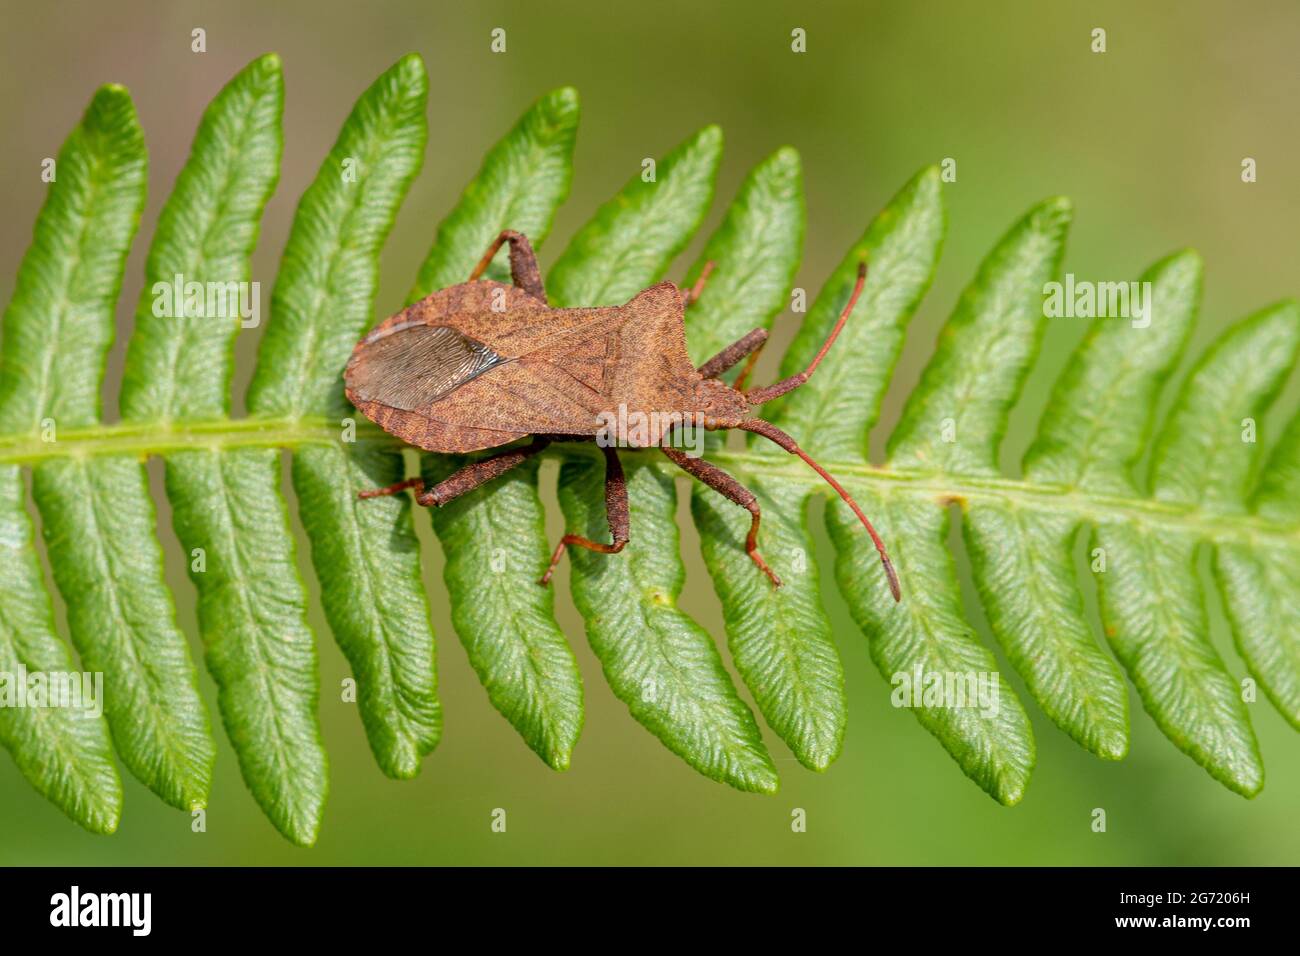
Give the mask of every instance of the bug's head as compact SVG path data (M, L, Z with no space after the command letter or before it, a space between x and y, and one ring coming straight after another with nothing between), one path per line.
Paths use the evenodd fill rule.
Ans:
M697 392L698 413L703 416L705 430L725 430L735 428L744 420L750 416L750 406L744 395L724 382L717 379L703 379L700 383Z

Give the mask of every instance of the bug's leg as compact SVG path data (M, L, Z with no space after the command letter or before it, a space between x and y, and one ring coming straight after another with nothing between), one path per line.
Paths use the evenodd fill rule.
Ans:
M767 575L776 588L783 583L757 551L757 538L761 517L761 512L755 495L736 479L718 467L700 458L694 458L677 449L664 447L660 448L669 459L693 476L751 513L752 519L745 546L748 555L761 571Z
M749 355L750 360L742 374L742 379L748 372L768 337L768 330L758 327L725 348L697 369L703 378L716 378L734 366Z
M490 246L471 274L467 281L474 282L486 271L496 254L504 243L509 242L510 246L509 256L512 279L515 285L543 303L548 303L540 271L535 254L530 242L526 236L513 230L504 230Z
M539 438L527 445L468 463L429 490L417 493L416 502L423 507L441 506L497 478L543 450L551 443L550 439Z
M418 496L423 490L423 478L413 478L403 480L382 488L365 490L358 492L358 498L366 499L397 494L410 488L415 488Z
M410 488L415 490L417 503L425 507L440 506L498 477L544 449L550 444L550 439L538 439L527 445L468 463L431 489L425 491L425 484L422 478L407 479L384 488L358 492L359 497L365 499L398 493Z
M755 351L751 353L741 371L736 378L733 384L734 389L743 391L748 379L754 368L758 360L762 349L762 344Z
M808 381L833 344L855 306L865 283L866 275L866 264L864 260L859 265L856 282L851 295L832 330L819 351L805 370L771 385L753 389L746 393L746 397L751 404L760 404L783 395Z
M607 517L612 539L612 544L596 542L576 534L565 534L555 549L548 567L539 584L548 585L551 578L568 546L573 545L604 554L615 554L621 551L629 541L630 525L628 500L625 476L615 448L602 445L606 466L605 498Z
M688 290L683 290L683 306L688 307L694 304L700 298L710 276L716 267L716 263L712 259L705 263L694 285Z

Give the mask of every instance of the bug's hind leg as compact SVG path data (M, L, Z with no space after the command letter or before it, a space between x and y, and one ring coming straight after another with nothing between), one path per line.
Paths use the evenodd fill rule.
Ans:
M565 534L555 549L547 570L538 583L544 586L548 584L568 546L573 545L604 554L615 554L623 550L629 539L630 525L628 500L625 476L615 448L602 446L606 464L605 498L607 517L612 539L612 544L597 542L576 534Z
M761 512L755 495L736 479L718 467L700 458L694 458L677 449L664 447L660 448L669 459L693 476L751 513L752 519L745 546L746 552L753 562L771 581L776 588L783 583L757 551L757 536L761 519Z
M490 457L470 462L426 492L423 478L411 478L383 488L358 492L358 497L365 499L399 493L409 488L415 489L417 503L424 507L441 506L498 477L545 449L550 443L550 439L537 439L528 445L506 451Z
M543 303L547 304L547 298L535 253L528 238L523 234L513 230L503 230L490 246L475 268L467 281L474 282L487 270L496 254L504 243L509 242L510 246L509 256L512 279L515 285Z

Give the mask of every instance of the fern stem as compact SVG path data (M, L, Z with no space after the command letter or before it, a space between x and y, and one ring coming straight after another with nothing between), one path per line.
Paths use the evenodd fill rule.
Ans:
M972 501L997 502L1009 508L1060 514L1066 512L1091 523L1111 519L1146 524L1163 530L1190 533L1205 541L1259 541L1265 539L1300 540L1300 525L1277 522L1255 515L1180 504L1149 498L1108 495L1066 486L997 477L968 476L950 477L938 473L880 467L855 463L831 463L828 468L852 484L865 486L880 495L896 494L964 505ZM716 463L745 475L774 475L785 480L819 484L795 463L744 452L720 452L711 456Z
M342 427L338 421L317 417L291 419L251 417L237 420L218 419L209 421L164 423L124 423L80 429L59 430L56 441L45 442L38 433L0 436L0 462L32 465L51 459L105 455L163 455L182 450L252 447L274 447L293 448L311 444L333 444L341 441ZM356 424L357 440L401 445L398 441L363 419Z
M961 504L973 501L992 501L1013 508L1072 515L1089 522L1109 519L1140 522L1171 532L1190 533L1208 542L1300 541L1300 526L1256 516L1145 498L1101 494L1066 486L997 477L949 477L935 473L840 462L828 466L841 478L884 495L896 494ZM163 456L182 450L252 447L296 448L308 445L335 444L341 440L341 424L319 416L294 419L252 417L243 419L180 423L165 425L124 423L58 432L57 441L44 442L38 434L0 436L0 464L34 465L52 459L109 455ZM722 467L746 477L774 476L786 481L817 484L796 462L745 452L717 450L708 456ZM356 421L356 442L402 448L402 443L365 420ZM595 448L575 443L547 453L548 457L563 458L594 454Z

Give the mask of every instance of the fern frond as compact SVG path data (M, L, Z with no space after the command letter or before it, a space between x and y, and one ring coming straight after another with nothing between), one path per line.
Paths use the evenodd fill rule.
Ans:
M749 708L738 695L710 636L675 604L684 577L675 522L676 492L674 481L648 462L636 461L625 465L632 524L639 529L636 547L610 557L573 549L570 589L585 620L588 639L615 694L643 725L699 772L747 791L773 792L777 787L777 774ZM579 231L551 271L547 288L555 304L605 304L623 302L661 277L698 228L710 203L722 148L721 131L710 126L657 162L655 182L636 176ZM602 464L585 458L564 463L559 480L560 503L570 529L601 541L607 537Z
M750 524L749 515L701 484L692 488L691 504L704 556L725 614L728 646L736 668L764 718L804 766L820 771L827 769L840 753L848 715L843 670L817 589L818 574L804 518L807 488L765 480L756 484L773 504L763 516L764 553L785 583L775 591L765 576L759 575L742 547ZM713 236L687 279L698 277L706 260L717 266L698 303L688 311L687 327L693 358L700 364L755 327L768 328L787 300L801 254L805 218L800 159L789 147L779 151L750 172L717 232Z
M152 533L153 507L137 464L128 459L106 459L103 469L75 458L46 461L34 469L35 492L58 586L68 605L68 624L86 670L104 674L104 710L117 750L130 770L167 801L184 808L206 803L214 750L189 655L163 578L161 549ZM56 174L4 320L0 364L0 427L9 432L40 431L55 443L59 429L90 425L100 420L100 383L114 328L113 312L130 243L137 228L146 190L147 153L129 94L121 87L103 87L56 158ZM78 733L62 715L4 708L5 739L44 750L45 766L32 767L30 753L18 756L33 783L89 829L111 831L117 823L121 794L93 720ZM29 670L71 670L67 656L53 639L49 601L34 565L11 553L12 588L6 576L4 626L11 643L4 656ZM10 548L30 538L16 468L6 474ZM89 782L100 792L85 792Z
M1098 524L1093 542L1107 553L1107 572L1097 575L1103 618L1113 649L1128 671L1149 713L1169 738L1229 788L1251 797L1263 786L1263 766L1241 692L1211 642L1204 598L1196 572L1197 536L1169 533L1141 522ZM1261 418L1296 359L1300 338L1300 311L1291 303L1258 313L1225 333L1199 362L1156 441L1152 473L1152 487L1158 499L1225 513L1245 509L1243 492L1253 471L1258 444L1243 440L1243 420Z
M406 191L421 166L426 135L427 80L422 62L414 54L401 59L360 97L298 207L275 286L271 315L247 401L252 414L290 420L310 414L336 419L341 430L355 414L344 396L340 372L357 340L371 324L380 252ZM436 695L434 639L427 600L420 581L419 559L409 502L402 498L363 503L356 492L397 481L405 466L399 451L356 445L340 432L341 441L294 451L292 477L328 622L355 675L358 705L372 751L385 774L401 779L417 775L422 757L433 750L441 736L441 710Z
M449 592L460 597L452 605L453 624L494 707L508 719L533 751L555 770L567 770L583 724L582 682L574 656L553 615L553 590L536 587L549 555L534 463L433 513L434 527L446 555L444 576ZM465 281L490 243L507 227L523 232L538 249L548 235L555 212L568 195L572 173L572 158L580 110L577 92L563 87L541 97L488 153L481 168L439 228L408 301L416 301L437 289ZM463 461L456 457L423 455L421 469L430 482L444 479ZM497 279L510 277L503 250L488 272Z
M162 456L174 524L199 595L198 620L225 727L249 790L281 834L303 846L317 839L329 781L319 725L317 656L280 477L280 448L292 451L292 478L327 620L353 671L361 720L381 771L412 778L441 735L433 634L409 500L358 500L356 493L403 477L404 451L346 404L340 374L357 338L372 324L380 252L425 150L427 77L418 57L404 57L362 94L298 207L277 280L244 421L229 418L238 295L212 316L168 315L156 298L175 282L247 284L262 212L279 176L283 87L279 59L266 55L246 67L212 100L153 237L127 358L120 425L101 425L100 389L123 267L144 199L146 151L128 94L118 86L101 89L65 146L2 325L0 376L0 676L72 671L36 557L20 468L29 464L52 570L82 667L105 674L105 718L64 709L0 706L0 739L32 784L82 826L104 834L117 828L123 796L111 753L169 805L194 810L208 801L215 746L164 572L142 457ZM1260 424L1300 355L1300 306L1279 302L1231 328L1196 362L1159 429L1155 411L1194 328L1203 267L1194 252L1172 254L1143 273L1150 321L1096 319L1058 380L1018 477L1003 472L1002 441L1047 327L1043 290L1059 274L1072 208L1059 198L1035 205L994 247L959 300L877 466L867 450L910 321L935 275L946 227L939 171L925 168L898 192L828 277L782 363L783 375L804 369L845 305L863 258L871 274L840 339L808 383L763 410L842 480L881 529L903 583L903 602L890 599L872 542L838 499L826 509L838 585L886 683L972 780L1004 805L1024 797L1037 752L1027 712L969 619L948 539L957 519L988 627L1040 710L1086 750L1116 761L1130 748L1126 676L1164 735L1227 787L1249 797L1261 789L1264 771L1240 684L1214 646L1197 561L1209 550L1239 654L1274 705L1300 730L1300 415L1274 443ZM684 574L676 525L676 466L648 453L625 456L633 540L619 555L570 553L571 591L607 683L635 718L698 773L748 792L777 789L775 762L712 637L676 605ZM740 452L711 437L705 454L756 493L764 515L759 545L786 585L774 590L743 553L749 515L703 486L692 488L692 513L724 616L731 661L765 722L804 767L823 772L838 758L848 720L843 667L822 601L807 510L824 485L799 461L754 436ZM433 513L454 626L491 703L551 768L569 768L583 723L583 678L554 614L553 591L535 586L549 556L536 459ZM721 158L722 133L709 126L632 179L575 234L546 279L553 306L617 305L668 273L707 215ZM798 271L805 217L799 155L785 147L753 168L685 279L717 269L687 316L688 345L697 362L776 317ZM437 231L410 298L463 281L501 229L518 229L540 246L571 183L578 97L567 87L542 96L494 147ZM560 447L559 501L569 531L606 536L602 459L583 447ZM1073 553L1086 538L1100 600L1100 629L1088 616ZM923 693L933 677L993 691L963 703ZM425 480L445 478L463 459L421 455ZM488 275L508 278L503 251ZM1150 475L1135 473L1150 446Z
M1215 548L1215 569L1238 651L1285 720L1300 730L1300 625L1300 543L1290 540L1275 540L1267 542L1222 542ZM1292 527L1300 525L1300 414L1294 416L1260 474L1256 493L1247 499L1252 515Z
M325 760L315 716L317 672L313 639L305 621L306 599L297 571L284 502L280 499L278 454L272 450L247 448L227 452L202 448L166 455L165 483L177 535L190 560L188 571L199 593L198 613L208 666L219 688L218 705L248 786L276 825L295 842L311 842L324 800ZM125 419L166 427L168 422L225 417L229 412L234 338L240 328L239 297L228 295L218 315L186 314L181 301L155 310L159 290L180 283L247 283L262 211L279 176L283 83L279 59L272 55L255 60L231 81L205 112L191 154L163 211L151 246L121 398Z

